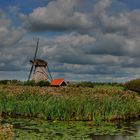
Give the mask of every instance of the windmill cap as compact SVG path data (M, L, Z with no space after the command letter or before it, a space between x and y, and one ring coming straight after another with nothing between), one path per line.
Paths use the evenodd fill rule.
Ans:
M47 62L41 59L36 59L35 61L31 60L29 61L32 63L36 66L47 66Z

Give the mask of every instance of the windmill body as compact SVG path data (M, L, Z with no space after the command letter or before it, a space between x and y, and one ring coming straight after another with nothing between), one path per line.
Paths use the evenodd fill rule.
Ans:
M35 59L35 61L31 61L33 60L29 61L34 65L34 71L32 79L33 80L36 82L37 82L44 80L42 81L46 80L50 80L49 79L47 75L46 70L47 62L41 59Z
M35 53L33 60L30 60L30 61L32 64L29 75L28 80L29 81L31 77L32 73L33 70L34 72L32 77L32 81L33 79L36 83L40 81L45 81L43 80L47 81L45 80L50 81L52 80L51 72L50 74L49 68L47 62L41 59L36 59L37 52L38 50L38 46L39 40L38 38L37 43Z
M33 58L34 59L29 61L32 63L32 66L31 66L28 78L28 82L30 80L33 70L34 72L32 77L32 81L33 80L37 83L40 81L49 81L51 86L65 86L67 85L63 78L55 79L52 78L47 62L41 59L36 59L38 49L39 39L38 37L36 48L35 51L35 53Z

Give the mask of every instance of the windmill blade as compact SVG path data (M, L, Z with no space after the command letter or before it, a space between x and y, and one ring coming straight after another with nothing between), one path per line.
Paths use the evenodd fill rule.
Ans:
M37 40L36 50L35 51L34 59L33 60L35 61L37 54L39 41L39 37Z
M49 69L48 65L47 64L47 69L50 77L51 79L52 81L53 79Z
M41 68L43 71L42 71L45 76L51 81L53 79L50 79L50 75L47 74L45 70L45 73L43 69L44 68Z
M39 39L38 37L37 42L37 43L34 56L32 65L30 71L28 78L28 82L29 81L33 70L34 62L36 58L38 49Z
M33 64L32 64L29 75L28 80L29 82L33 69Z

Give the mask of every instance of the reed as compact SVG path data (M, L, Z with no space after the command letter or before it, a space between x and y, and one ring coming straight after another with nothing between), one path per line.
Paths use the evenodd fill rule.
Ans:
M110 88L111 89L86 88L88 89L78 88L65 88L60 90L57 94L47 94L33 93L28 91L27 94L24 90L24 92L11 94L12 93L7 92L7 94L4 92L0 92L0 110L3 114L7 114L13 116L17 116L17 115L29 117L37 117L49 120L75 120L94 121L98 123L105 120L128 119L132 117L136 117L140 115L140 102L139 97L140 96L135 93L118 89L118 90Z

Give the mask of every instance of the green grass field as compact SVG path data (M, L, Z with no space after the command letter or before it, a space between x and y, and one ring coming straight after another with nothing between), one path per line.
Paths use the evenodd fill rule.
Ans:
M22 86L4 85L0 85L0 110L2 115L6 114L14 117L18 115L24 117L31 117L42 118L48 120L71 120L94 121L98 123L107 120L128 119L132 117L138 117L140 114L140 97L138 94L131 91L124 90L124 88L120 86L102 85L98 85L93 88L85 87L63 87L59 88L47 87L38 87Z

